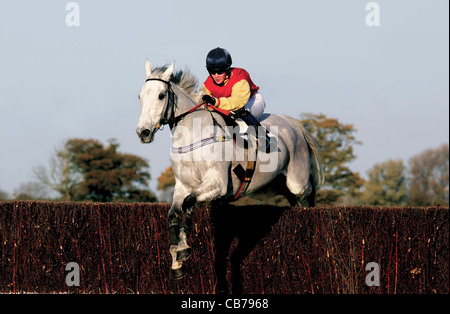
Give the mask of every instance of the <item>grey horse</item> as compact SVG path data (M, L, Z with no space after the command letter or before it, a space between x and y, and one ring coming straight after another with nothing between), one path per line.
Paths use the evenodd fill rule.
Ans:
M245 195L263 201L269 197L279 194L284 195L292 206L314 206L315 192L323 184L324 178L322 165L319 156L319 144L305 129L300 122L288 116L273 114L264 114L260 122L277 139L276 146L269 151L256 149L258 142L248 129L247 148L242 143L241 130L227 126L221 115L204 107L198 107L201 97L196 90L198 80L187 71L178 71L174 73L174 64L153 70L151 62L147 59L145 67L146 80L139 94L141 106L141 113L136 131L142 143L152 143L156 132L166 124L170 125L173 144L170 154L175 180L173 202L168 213L170 251L172 258L171 275L173 279L179 279L185 276L187 271L183 263L193 252L187 241L190 230L191 213L197 204L215 201L233 202L243 186L243 178L233 171L238 168L244 169L248 168L249 160L255 162L252 178L245 190Z

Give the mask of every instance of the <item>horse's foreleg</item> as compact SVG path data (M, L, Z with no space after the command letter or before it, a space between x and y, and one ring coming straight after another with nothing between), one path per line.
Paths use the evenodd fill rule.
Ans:
M226 184L218 184L216 183L221 181L214 181L216 184L211 184L210 182L206 182L199 187L185 198L182 205L182 210L180 226L179 239L177 251L177 261L181 262L186 260L190 257L192 253L192 249L187 243L191 230L191 214L195 206L199 202L210 201L215 199L226 194Z
M195 205L196 201L196 197L191 194L184 199L182 207L182 211L180 224L179 235L179 240L177 248L177 254L176 259L180 262L187 260L191 256L192 252L191 247L187 244L187 240L190 234L191 228L191 213Z
M179 217L181 213L181 212L180 208L176 206L175 202L174 202L168 212L169 235L169 241L170 245L177 245L179 240Z
M170 252L172 259L171 274L172 278L176 280L182 278L186 275L187 271L185 267L182 262L177 260L177 251L180 240L179 234L180 230L179 223L179 217L181 213L181 209L175 200L168 212L169 236Z

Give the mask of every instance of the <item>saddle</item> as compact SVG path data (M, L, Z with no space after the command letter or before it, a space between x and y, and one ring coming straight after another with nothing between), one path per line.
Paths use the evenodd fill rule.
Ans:
M252 126L255 127L257 140L260 142L265 140L265 145L264 145L266 153L270 153L270 149L272 145L276 142L274 137L271 136L269 131L246 109L242 108L233 113L229 112L216 111L222 116L227 126L234 128L236 127L240 130L242 130L241 125L235 120L240 119L248 126ZM239 132L239 134L233 133L233 140L238 145L237 136L240 136L243 141L243 147L248 150L249 143L246 131L242 132ZM258 129L262 128L264 131L265 139L262 134L258 134Z
M239 132L239 134L233 132L233 139L236 145L243 140L243 147L248 150L248 160L246 170L240 163L232 170L241 182L241 185L238 191L234 197L234 201L244 195L250 184L256 164L256 159L260 145L258 145L258 141L265 141L265 152L269 154L272 142L276 144L275 138L270 136L270 132L264 127L263 127L255 117L251 115L249 111L243 108L237 111L233 114L229 111L225 112L221 110L217 110L218 108L214 107L214 110L222 116L227 126L234 128L237 126L241 131L241 126L236 121L237 119L241 119L249 126L254 126L256 131L255 138L249 138L246 133ZM260 127L265 130L264 135L258 134L258 130ZM218 124L214 117L212 116L214 123ZM239 141L237 138L238 136L242 138ZM251 151L249 147L255 147Z
M172 115L168 122L171 128L184 118L187 115L193 112L202 106L217 113L222 116L227 126L235 127L240 125L236 121L236 119L240 118L249 126L255 126L256 135L245 138L245 134L235 134L233 131L233 140L238 145L237 136L241 136L244 140L244 148L247 149L248 155L247 167L245 170L240 163L232 170L241 182L241 185L233 199L236 200L245 194L251 181L256 164L258 150L259 146L257 142L263 139L266 145L265 147L266 153L271 152L271 143L277 144L275 138L269 136L269 131L263 127L255 117L247 110L243 109L233 112L209 105L206 101L175 117ZM199 141L185 147L172 147L172 152L178 154L192 151L202 146L217 142L217 137L213 135L213 137ZM217 121L212 113L210 112L214 124L220 128L226 133L222 126ZM258 130L261 126L265 131L265 136L263 137L258 134ZM225 142L226 136L222 136L220 140Z

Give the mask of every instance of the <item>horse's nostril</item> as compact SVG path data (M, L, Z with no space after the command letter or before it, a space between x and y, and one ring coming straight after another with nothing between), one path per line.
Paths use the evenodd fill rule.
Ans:
M146 130L143 130L141 134L143 135L141 136L148 137L149 136L151 132L150 131L149 129L144 129Z

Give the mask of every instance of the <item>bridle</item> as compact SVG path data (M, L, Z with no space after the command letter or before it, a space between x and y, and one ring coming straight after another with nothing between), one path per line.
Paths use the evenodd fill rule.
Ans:
M166 91L167 95L167 100L165 104L165 106L163 110L163 114L159 123L156 127L157 130L161 129L162 130L163 125L169 124L170 129L171 128L177 123L175 123L174 112L174 107L176 104L175 98L175 94L172 89L172 87L170 81L166 81L162 79L158 78L150 78L145 80L145 82L152 81L159 81L164 83L168 86Z
M168 124L171 129L180 121L187 115L193 112L202 106L206 104L206 102L202 102L189 110L175 117L174 114L174 106L176 106L175 94L172 88L170 81L166 81L162 79L158 78L149 78L144 82L153 81L159 81L165 83L168 87L166 92L168 93L167 101L163 110L163 114L161 119L159 123L156 127L157 130L162 130L164 125Z
M168 87L166 92L168 93L167 101L163 110L163 114L161 119L159 123L156 127L156 130L162 130L164 125L168 124L171 129L180 121L187 115L195 111L202 106L206 107L227 116L233 116L234 114L233 112L226 110L210 105L205 101L197 105L185 112L175 117L174 114L174 107L176 104L175 94L172 88L170 81L166 81L162 79L158 78L149 78L144 82L153 81L159 81L165 83ZM213 122L221 128L220 124L218 124L216 120L210 112Z

